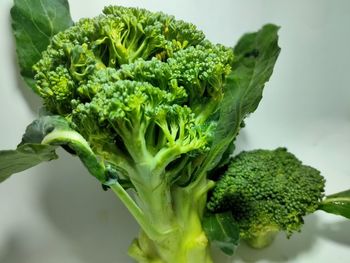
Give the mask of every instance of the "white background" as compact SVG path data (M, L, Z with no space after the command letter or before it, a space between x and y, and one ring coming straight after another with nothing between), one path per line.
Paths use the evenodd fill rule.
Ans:
M271 148L286 146L307 164L317 167L327 179L326 193L333 193L350 187L350 1L303 0L293 1L274 0L258 1L248 0L235 1L231 0L123 1L101 0L97 1L71 0L71 12L74 20L86 16L96 16L105 4L117 4L143 7L153 10L160 10L192 22L205 32L210 40L232 46L244 32L257 30L265 23L272 22L281 26L280 35L281 54L272 77L266 88L263 100L259 108L249 119L238 140L238 149ZM94 179L89 176L78 161L61 150L61 159L16 175L0 185L0 263L106 263L126 263L131 262L126 253L128 245L137 232L137 225L119 201L110 193L103 192ZM301 234L295 234L289 241L281 234L272 247L261 251L254 251L244 246L240 247L233 258L234 262L295 262L299 263L322 262L349 263L350 251L350 223L343 218L318 212L306 218L306 224ZM29 89L25 88L18 75L15 59L14 44L10 29L9 10L12 4L12 0L0 0L0 149L14 148L20 139L25 127L36 115L40 102ZM232 258L227 258L215 251L217 262L231 262Z

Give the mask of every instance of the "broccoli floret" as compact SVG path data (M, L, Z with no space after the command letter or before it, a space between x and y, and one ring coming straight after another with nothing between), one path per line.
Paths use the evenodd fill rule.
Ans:
M294 232L300 230L304 222L303 216L314 212L324 196L324 189L325 181L319 171L309 166L303 165L294 155L290 153L284 148L278 148L275 150L259 150L243 152L238 155L231 160L226 171L223 176L219 178L208 203L208 209L214 212L223 211L231 211L234 219L237 221L240 227L240 236L252 246L258 248L265 247L272 241L275 234L281 231L285 231L288 237Z
M188 102L194 111L198 113L205 119L211 114L221 100L223 95L223 85L225 78L231 70L230 64L233 59L233 54L231 50L221 45L213 45L208 42L206 42L201 45L181 50L168 59L168 62L172 70L173 78L177 79L180 86L184 86L188 94Z
M37 93L46 98L45 104L51 111L63 114L70 112L70 100L77 97L76 91L77 87L84 83L95 71L107 67L119 69L122 65L133 63L138 59L149 60L155 58L164 61L179 50L204 43L204 34L192 24L176 20L171 16L161 13L153 13L144 9L115 6L109 6L104 9L104 14L92 19L84 18L68 29L54 36L47 50L43 52L42 58L34 67ZM51 73L61 67L65 70L55 73Z

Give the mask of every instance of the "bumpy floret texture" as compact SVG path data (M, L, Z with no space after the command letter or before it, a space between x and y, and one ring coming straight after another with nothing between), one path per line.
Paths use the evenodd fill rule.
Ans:
M171 16L161 13L152 13L143 9L112 6L104 8L104 14L91 19L83 19L67 30L59 33L53 37L51 44L43 54L42 58L34 67L36 74L36 91L43 97L48 108L61 114L71 112L71 100L81 96L79 88L85 81L93 76L97 71L109 68L120 69L124 65L137 64L121 69L125 74L120 74L120 78L136 78L136 80L149 81L153 74L153 80L158 82L160 88L164 88L171 79L180 79L181 85L183 84L191 98L203 94L206 89L209 94L220 88L221 84L216 82L221 80L229 71L233 55L231 50L219 45L214 45L204 39L204 34L192 24L176 20ZM200 88L190 86L196 82L203 83ZM145 65L140 60L153 62ZM173 58L167 65L168 58ZM143 73L144 68L147 72ZM185 52L180 52L189 49Z
M303 165L294 155L290 153L284 148L279 148L273 151L267 150L258 150L247 152L243 152L232 159L225 174L219 180L213 192L207 207L212 211L224 211L231 210L234 218L239 224L242 238L249 239L259 236L260 233L265 233L271 230L286 231L288 235L295 231L299 231L303 223L303 216L315 211L324 195L324 180L319 171L309 166Z
M223 96L223 87L225 78L230 72L233 59L233 51L221 45L215 45L206 40L204 34L192 24L176 20L171 16L159 12L153 13L143 9L112 6L105 8L102 15L91 19L82 19L70 28L54 36L48 49L43 53L42 58L34 67L37 93L44 99L46 109L53 114L58 114L70 121L73 128L83 135L97 155L123 167L154 158L165 166L184 154L189 154L185 159L191 158L208 150L215 125L215 113Z

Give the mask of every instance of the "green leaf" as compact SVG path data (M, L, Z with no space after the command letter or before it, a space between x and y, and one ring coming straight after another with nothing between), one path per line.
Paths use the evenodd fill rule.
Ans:
M62 146L67 148L78 156L90 173L103 183L106 181L105 168L102 162L97 158L84 138L77 132L70 128L69 124L64 117L58 116L43 116L33 122L28 126L20 144L18 146L16 150L10 150L0 151L0 182L6 179L12 174L20 172L39 164L45 161L49 161L57 158L55 151L58 146Z
M333 214L340 215L349 219L350 219L350 189L348 190L331 195L327 196L321 203L318 209Z
M235 249L239 243L239 229L238 225L234 220L230 212L226 212L224 213L211 214L209 213L205 214L203 221L203 227L210 242L218 247L225 253L229 255L234 255Z
M224 90L224 98L221 104L219 121L216 129L213 143L209 154L205 164L207 166L205 170L210 170L217 166L225 152L237 135L244 119L251 113L255 111L261 99L265 84L269 79L272 74L274 66L280 52L278 44L278 27L269 23L257 32L246 34L241 38L234 49L235 59L232 65L232 71L226 79Z
M57 116L45 116L33 121L26 129L25 133L22 138L22 141L15 150L8 150L0 151L0 183L13 174L23 171L46 161L50 161L58 158L58 157L55 151L57 147L47 144L40 144L46 135L57 127L62 127L65 125L69 127L64 118Z
M70 15L68 1L66 0L14 0L14 5L11 10L12 27L16 42L16 48L21 74L27 84L34 90L34 74L32 67L41 57L41 52L45 50L50 43L52 37L59 32L73 25L73 22Z
M15 173L21 172L32 167L37 165L44 161L48 161L59 158L58 157L55 152L56 147L50 145L32 144L25 144L20 146L15 150L8 150L0 151L0 183L6 179L10 176Z
M35 120L29 125L27 127L25 133L22 138L20 145L28 143L38 143L40 144L47 135L54 130L71 130L69 124L64 117L52 115L53 116L44 116L39 118Z

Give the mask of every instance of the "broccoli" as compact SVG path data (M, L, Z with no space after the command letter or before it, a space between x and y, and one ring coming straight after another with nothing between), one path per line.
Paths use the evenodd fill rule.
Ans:
M88 143L97 159L102 161L108 171L102 184L116 178L125 182L136 192L137 202L133 200L117 182L108 186L123 200L128 198L127 205L141 226L143 232L130 249L130 253L135 259L152 258L169 262L185 262L193 250L203 251L197 255L201 262L209 262L206 237L200 224L200 220L206 197L209 181L204 175L193 179L191 172L209 151L217 121L214 117L223 96L223 85L226 77L230 72L233 59L233 50L220 45L215 45L204 39L203 33L190 24L176 20L172 17L161 13L153 13L142 9L111 6L104 9L104 14L92 19L83 19L73 26L55 36L40 60L34 65L36 85L35 90L44 100L44 105L51 114L63 116L74 130L81 134ZM190 198L193 202L181 203Z
M231 211L233 217L240 227L240 235L242 239L246 240L249 245L256 248L261 248L269 245L277 233L281 231L285 231L289 237L294 231L300 231L304 222L303 217L317 210L320 203L324 196L324 191L325 181L319 171L309 166L304 165L292 154L285 148L278 148L274 150L257 150L240 153L231 160L226 171L219 179L212 193L208 203L208 209L215 212L222 211Z
M209 176L226 164L240 129L244 127L244 119L258 107L265 84L269 79L280 50L278 46L278 27L270 24L256 32L244 35L234 48L212 43L193 25L160 12L151 12L144 9L115 6L106 7L101 15L94 18L85 18L75 23L70 18L67 0L53 1L49 0L35 1L29 6L27 1L16 0L11 13L21 73L27 83L43 100L43 109L40 117L28 126L21 142L15 150L0 151L0 182L12 175L45 161L57 159L56 149L61 146L68 152L80 159L91 175L95 177L105 190L112 190L124 204L141 227L140 235L132 242L128 254L140 263L179 263L211 263L210 244L217 244L225 253L232 254L239 238L236 223L228 217L217 214L211 217L207 212L207 207L215 212L230 209L237 199L230 187L235 184L227 175L217 183ZM279 159L265 156L269 163L269 169L282 170L283 166L293 170L295 179L301 171L307 173L312 181L318 183L311 187L307 179L300 180L299 187L291 188L288 196L293 201L287 212L303 209L304 214L313 210L313 200L308 200L305 207L297 203L301 196L318 199L319 195L312 196L310 192L323 187L314 170L303 166L291 156L284 158L285 151L281 150L281 157L286 163L282 166ZM266 184L265 178L253 177L260 187L256 190L259 194L268 189L268 195L279 195L281 183ZM298 230L300 217L295 214L292 219L283 221L286 231ZM271 200L269 208L281 212L274 217L283 218L284 210ZM217 184L211 199L207 205L208 192ZM255 217L255 226L268 220ZM241 199L240 207L244 208L245 200ZM253 165L247 161L247 168ZM56 14L51 17L43 14ZM220 189L229 191L223 194Z

